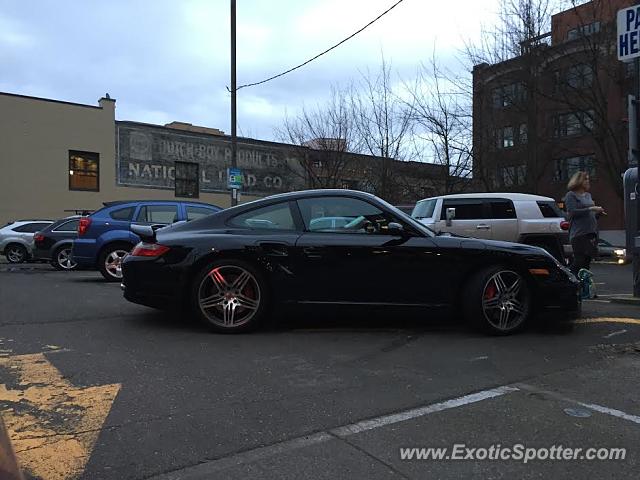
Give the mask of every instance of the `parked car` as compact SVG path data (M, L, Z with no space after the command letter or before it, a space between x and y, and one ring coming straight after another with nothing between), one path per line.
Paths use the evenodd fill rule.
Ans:
M34 249L33 254L36 259L49 261L57 270L72 270L78 266L71 257L72 244L77 235L77 231L82 215L74 215L56 221L34 235Z
M147 225L157 229L176 222L197 219L221 211L220 207L204 203L188 201L118 201L104 203L105 207L79 220L78 235L72 245L72 259L79 267L99 270L107 281L118 281L122 278L121 261L141 239L131 231L131 225Z
M631 257L626 255L626 248L613 245L609 242L600 238L598 240L598 260L602 260L606 262L613 262L620 265L626 265L632 261ZM573 254L573 250L571 245L565 245L565 254L567 258L571 258Z
M578 280L544 249L520 244L437 235L410 216L371 194L346 190L310 190L277 195L225 210L218 214L187 223L172 225L157 231L143 226L132 227L142 239L122 263L124 297L130 301L158 308L190 308L199 319L218 332L242 332L258 327L274 303L292 303L311 307L321 305L421 308L426 310L462 307L465 317L495 334L512 333L522 328L535 311L547 309L565 316L579 312ZM310 224L328 212L336 212L354 219L338 231L313 231ZM271 223L255 223L266 219Z
M53 222L50 220L18 220L20 221L10 222L0 229L0 253L4 254L10 263L21 263L26 261L32 257L33 249L33 237L35 232L44 228Z
M528 194L512 193L476 193L451 195L429 198L418 201L411 215L436 233L448 232L469 237L514 242L537 246L545 249L562 263L566 263L564 245L569 244L568 235L569 224L566 220L563 212L552 198Z
M626 248L617 246L615 246L609 242L600 238L598 241L598 253L600 258L612 261L618 264L627 264L631 262L631 258L626 255Z

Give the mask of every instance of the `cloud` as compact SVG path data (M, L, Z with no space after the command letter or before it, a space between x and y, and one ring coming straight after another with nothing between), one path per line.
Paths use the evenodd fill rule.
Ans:
M37 3L0 0L0 90L91 104L107 92L117 100L117 118L152 123L164 123L175 120L214 127L229 132L229 19L228 2L209 0L171 0L143 1L113 0L101 2L43 0ZM280 124L286 111L291 115L305 105L319 104L330 95L331 85L345 86L354 81L367 69L377 70L382 51L399 75L410 78L418 64L431 56L434 44L443 58L450 58L462 44L461 38L477 36L480 20L491 17L495 1L460 0L453 5L429 0L406 0L366 31L320 59L289 75L258 87L242 90L238 94L239 123L244 131L263 139L273 139L273 127ZM391 5L394 0L278 0L269 2L244 0L238 3L238 84L256 81L280 72L313 56L365 24Z

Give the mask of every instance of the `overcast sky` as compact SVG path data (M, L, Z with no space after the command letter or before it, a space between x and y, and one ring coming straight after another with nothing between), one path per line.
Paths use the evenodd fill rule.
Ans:
M107 92L116 100L116 119L164 124L174 120L218 128L230 133L229 108L229 0L0 0L0 91L92 104ZM382 51L400 77L410 78L421 61L428 60L434 50L441 59L452 59L467 39L478 38L481 24L490 24L495 14L497 0L404 0L401 4L360 35L302 69L267 84L242 90L238 94L238 114L239 134L269 140L286 113L293 115L304 105L313 106L328 96L331 85L346 85L368 69L375 70L379 65ZM366 24L393 4L396 0L237 0L238 84L257 81L298 64L334 44Z

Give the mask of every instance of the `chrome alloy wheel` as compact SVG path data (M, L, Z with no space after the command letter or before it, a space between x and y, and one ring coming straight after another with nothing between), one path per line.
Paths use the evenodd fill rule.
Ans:
M24 247L18 245L8 247L6 252L6 256L9 262L14 263L22 263L26 259L26 255Z
M77 263L72 260L71 253L72 251L71 247L67 247L60 250L58 253L56 260L58 264L62 269L66 270L70 270L76 267Z
M224 328L238 327L250 322L260 307L261 295L260 287L255 277L248 271L241 267L232 265L214 267L201 281L198 291L198 305L201 311L208 321L217 326Z
M111 252L106 256L105 261L105 269L112 277L120 279L123 277L121 265L124 258L129 252L125 250L118 249Z
M506 332L517 328L526 318L528 310L528 299L526 285L523 289L523 279L519 273L508 270L498 272L491 276L484 286L482 298L482 307L484 316L491 326L500 331Z

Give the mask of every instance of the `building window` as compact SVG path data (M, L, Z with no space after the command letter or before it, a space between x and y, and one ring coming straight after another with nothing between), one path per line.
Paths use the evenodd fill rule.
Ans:
M90 152L73 151L69 150L69 190L92 191L99 191L99 153Z
M557 137L561 137L581 135L591 132L594 127L594 109L581 112L573 112L562 114L555 116L553 120L554 136Z
M588 64L579 64L571 66L567 71L566 78L566 85L575 89L584 89L592 86L594 74L593 67Z
M198 198L199 196L199 166L197 163L189 162L175 162L175 197Z
M514 128L510 126L501 128L497 132L497 148L509 148L514 146Z
M518 143L521 144L526 144L528 141L528 128L526 123L523 123L519 125L518 134Z
M504 166L498 167L498 178L500 182L501 186L507 187L511 187L526 184L526 165L513 165L511 166Z
M574 174L579 171L583 171L588 172L591 179L596 178L595 161L594 155L585 155L583 156L578 156L562 159L556 161L556 168L554 178L557 181L568 181L572 176Z
M496 108L503 108L512 106L526 101L527 93L525 84L518 82L496 88L492 91L493 105Z
M600 31L600 24L599 20L594 22L590 23L568 31L567 38L569 40L574 40L580 37L592 35Z

